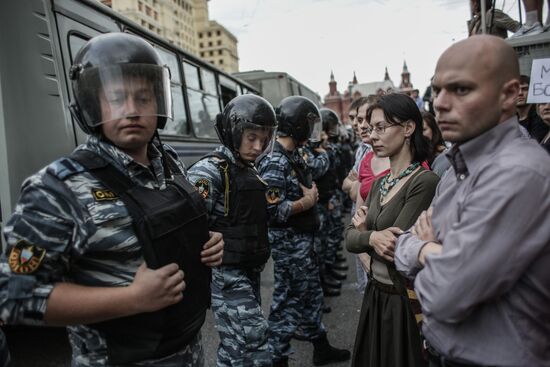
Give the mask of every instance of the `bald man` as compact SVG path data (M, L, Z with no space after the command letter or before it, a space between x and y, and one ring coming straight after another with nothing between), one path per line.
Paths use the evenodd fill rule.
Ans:
M455 44L445 51L437 63L433 85L435 95L434 106L444 139L454 144L447 155L453 166L440 182L431 208L420 216L416 224L397 240L395 259L397 268L415 281L415 290L422 306L424 335L430 359L430 366L550 366L550 157L534 140L522 138L515 112L515 101L519 91L519 69L515 51L502 40L493 36L475 36Z

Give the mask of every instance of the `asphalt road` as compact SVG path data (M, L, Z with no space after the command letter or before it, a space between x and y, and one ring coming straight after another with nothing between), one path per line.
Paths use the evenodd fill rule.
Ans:
M59 367L70 366L70 350L65 329L59 328L11 327L4 328L6 333L14 367ZM344 251L349 267L347 280L344 281L341 295L337 297L327 298L326 302L332 308L332 312L323 316L323 321L328 332L329 341L335 346L352 350L362 298L355 289L355 260L353 255ZM202 329L203 345L205 350L206 366L215 366L216 352L218 341L218 335L214 328L212 312L208 312L206 322ZM313 348L311 343L292 340L292 346L295 351L289 361L290 366L313 366L312 359ZM268 315L273 287L273 267L271 261L267 264L262 276L262 302L265 315ZM337 367L350 366L349 362L330 365Z

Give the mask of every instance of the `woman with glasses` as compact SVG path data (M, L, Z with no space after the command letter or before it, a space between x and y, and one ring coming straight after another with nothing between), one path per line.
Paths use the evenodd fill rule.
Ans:
M422 211L429 208L439 177L421 165L430 155L430 144L423 134L423 123L421 114L413 100L402 94L388 94L370 107L367 113L373 149L378 157L388 157L390 164L390 172L374 182L364 205L358 208L346 233L346 244L348 251L356 253L368 253L371 257L369 280L364 296L359 324L356 336L352 366L405 366L414 367L427 365L422 355L420 332L409 297L415 298L414 293L408 289L405 279L396 271L393 258L396 238L413 225Z

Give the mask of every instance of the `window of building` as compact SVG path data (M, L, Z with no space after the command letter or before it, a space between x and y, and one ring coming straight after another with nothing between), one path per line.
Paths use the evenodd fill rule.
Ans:
M154 31L154 29L155 27L151 24L148 25L149 30Z
M158 20L158 12L156 11L153 12L154 16L153 16L155 20Z
M223 54L223 50L218 50L218 55L222 55Z
M210 36L211 38L212 34L209 30L208 35L209 38Z
M209 55L212 56L214 55L214 52L213 51L209 51Z
M201 43L203 42L199 43L199 47L202 48L203 48L203 43Z
M147 16L151 16L152 12L152 9L148 6L146 6L145 9Z
M219 30L217 30L216 33L219 37L221 35L221 31Z
M221 40L218 40L217 43L218 47L219 46L222 44Z
M198 34L199 38L202 38L203 37L203 33L199 32Z
M143 10L143 4L140 2L138 2L138 9L141 13Z
M224 64L224 60L222 59L220 59L219 62L220 65L223 65Z
M200 52L200 56L203 57L205 56L205 53L204 52Z
M210 40L210 42L208 42L208 46L211 47L213 46L213 44Z

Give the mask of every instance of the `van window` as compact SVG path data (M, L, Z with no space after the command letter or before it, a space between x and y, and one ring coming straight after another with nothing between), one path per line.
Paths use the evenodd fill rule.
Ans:
M163 63L170 69L171 88L173 107L173 120L168 119L162 133L172 135L188 135L189 133L187 118L184 101L181 77L178 61L176 55L166 50L155 45L153 45L159 54Z
M211 71L201 69L200 76L202 76L202 81L199 77L199 68L191 64L185 62L183 63L186 81L190 113L193 129L195 136L203 138L210 138L215 139L217 135L214 129L214 123L216 116L220 111L220 107L215 76Z
M75 56L78 52L85 44L88 40L77 34L72 33L69 37L69 43L71 58L71 62L73 61Z

